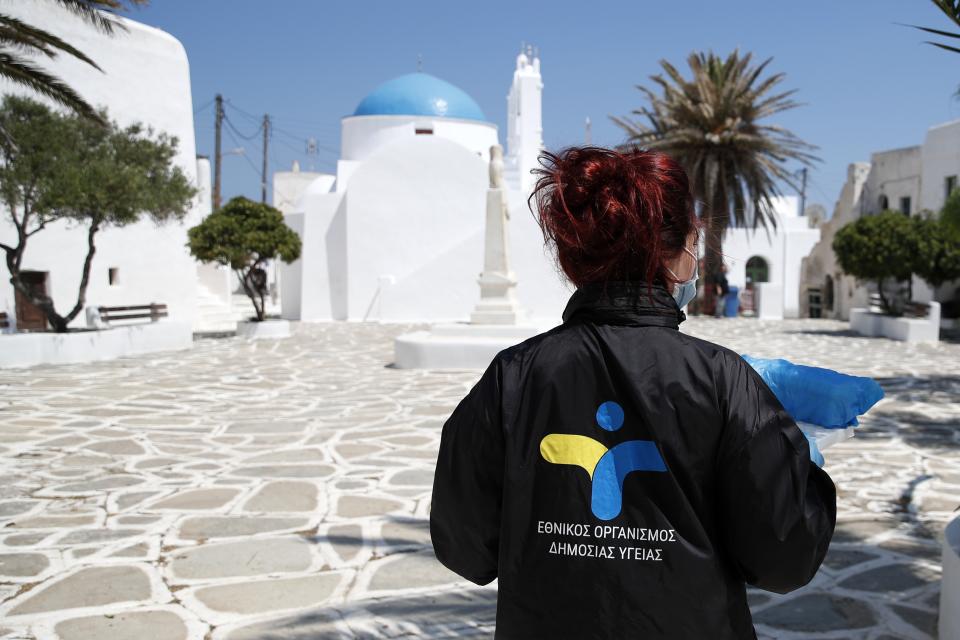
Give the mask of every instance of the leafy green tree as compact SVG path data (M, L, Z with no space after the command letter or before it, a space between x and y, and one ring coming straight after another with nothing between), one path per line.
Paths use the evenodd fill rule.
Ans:
M68 325L83 309L98 232L108 227L121 227L138 222L145 214L158 223L182 219L187 213L196 191L187 177L175 163L177 140L164 134L158 135L138 124L122 128L111 122L106 128L87 118L56 113L44 105L26 98L6 96L0 104L0 124L16 142L0 139L0 196L14 228L15 239L0 238L0 248L4 251L11 284L33 304L42 310L55 331L66 332ZM86 227L86 250L76 302L66 314L58 313L50 296L41 296L21 279L21 268L30 238L54 223ZM108 122L107 113L102 111L99 119Z
M265 320L264 297L266 291L264 265L267 261L279 258L288 264L300 257L301 241L298 235L285 224L282 213L274 207L239 196L233 198L222 207L208 216L202 223L190 229L188 245L192 255L202 262L215 262L232 268L255 308L257 321Z
M940 220L944 223L946 230L956 238L960 238L960 188L955 188L949 195L940 213Z
M960 240L942 219L915 217L913 221L915 226L914 236L915 240L915 249L912 262L913 272L928 283L932 287L936 288L945 283L960 278Z
M790 160L809 166L818 159L810 153L814 148L780 126L760 123L766 118L799 105L789 97L796 91L780 91L783 72L761 78L772 58L753 66L751 54L742 55L735 50L724 59L713 53L693 52L687 59L691 74L687 79L666 59L659 62L665 74L650 76L662 94L642 86L637 87L649 101L649 106L631 112L647 122L615 117L611 119L627 132L627 141L621 148L637 146L664 151L680 162L689 175L695 196L705 205L701 214L706 224L705 251L705 275L718 274L722 260L722 240L728 226L777 226L772 214L772 198L779 195L778 180L793 186L793 175L784 165ZM714 287L704 287L707 299L712 300ZM748 203L754 213L748 216Z
M888 210L875 215L865 216L840 228L837 232L832 243L832 247L842 270L858 279L876 282L884 311L890 315L898 311L885 294L884 282L889 279L902 281L910 278L913 272L917 225L915 221L899 212Z
M67 42L43 28L0 12L0 76L45 96L78 114L106 125L100 114L70 86L32 61L34 57L53 59L63 53L102 71L96 62ZM50 0L79 17L105 35L112 35L116 30L125 31L126 27L115 18L115 12L126 8L126 4L135 5L146 5L148 0L54 0Z

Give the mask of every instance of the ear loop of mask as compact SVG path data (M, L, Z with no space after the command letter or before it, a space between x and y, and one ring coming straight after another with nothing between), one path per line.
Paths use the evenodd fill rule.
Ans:
M694 258L694 272L692 276L689 280L685 281L681 281L679 277L668 267L664 266L678 282L687 282L691 280L695 280L699 278L699 273L698 264L699 260L698 256L691 251L685 245L682 249Z

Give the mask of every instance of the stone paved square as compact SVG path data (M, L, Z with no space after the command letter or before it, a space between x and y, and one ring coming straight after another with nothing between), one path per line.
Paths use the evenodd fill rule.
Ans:
M199 340L191 351L101 363L0 371L0 638L216 640L491 637L495 615L496 584L477 589L436 563L429 542L428 518L433 469L442 423L479 376L479 370L421 371L392 368L392 337L424 325L360 323L296 324L293 338L275 341ZM778 357L877 378L887 395L863 420L855 438L826 451L826 468L838 485L838 526L826 561L810 585L784 596L751 590L751 605L761 638L923 639L936 637L942 529L960 504L960 343L911 344L850 334L846 323L827 320L768 321L690 317L681 330L755 356Z

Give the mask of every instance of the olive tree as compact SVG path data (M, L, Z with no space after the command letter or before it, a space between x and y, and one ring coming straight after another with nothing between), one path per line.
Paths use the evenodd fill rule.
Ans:
M945 206L939 218L931 216L919 216L914 218L915 230L914 236L915 248L912 264L914 273L934 288L951 281L960 278L960 235L951 227L947 217L948 208Z
M263 321L265 317L264 295L266 291L263 267L266 262L278 258L287 263L299 258L301 250L301 241L298 235L284 223L282 212L269 205L255 202L241 196L233 198L222 207L208 216L202 223L190 229L188 246L192 255L202 262L214 262L230 267L236 274L244 291L251 300L255 308L257 321Z
M864 216L838 230L832 242L832 247L842 270L860 280L872 281L876 283L884 311L889 314L898 313L898 308L887 296L884 290L884 282L890 279L901 281L909 279L913 271L916 226L911 218L899 212L887 210L875 215Z
M176 162L177 139L162 133L156 134L139 123L123 128L108 120L106 111L99 112L105 127L86 117L61 114L31 99L7 95L0 104L0 130L5 130L10 136L0 138L0 198L13 227L13 238L0 237L12 286L43 312L55 332L66 332L69 324L84 308L91 267L96 251L96 235L107 227L125 227L148 217L158 224L181 219L187 214L196 190ZM50 296L38 292L22 280L21 270L30 239L55 223L85 230L75 235L78 241L84 243L85 253L76 301L65 313L58 312Z

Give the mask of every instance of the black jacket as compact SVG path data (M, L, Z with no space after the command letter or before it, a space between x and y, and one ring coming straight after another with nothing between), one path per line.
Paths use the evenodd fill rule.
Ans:
M430 529L436 556L448 569L481 586L498 578L496 638L530 640L536 638L755 639L744 583L783 594L809 583L825 556L836 522L836 489L828 474L810 461L807 439L760 377L735 351L679 332L684 315L665 286L654 286L652 301L626 282L580 287L568 300L561 325L500 352L443 426L432 497Z

